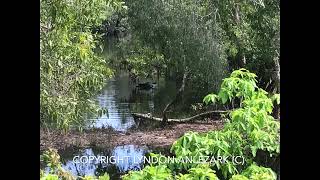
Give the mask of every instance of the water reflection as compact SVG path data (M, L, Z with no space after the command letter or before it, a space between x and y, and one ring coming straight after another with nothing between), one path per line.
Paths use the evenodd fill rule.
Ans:
M132 145L127 145L123 146L119 146L115 148L113 152L113 156L115 156L115 159L118 160L117 166L120 172L125 172L129 170L140 170L143 157L147 151L146 148L143 148ZM128 158L123 158L125 157L130 157ZM123 159L123 161L121 160L119 159Z
M98 119L94 119L94 123L90 126L96 128L111 127L117 131L125 131L129 128L133 127L135 124L133 117L131 115L132 112L137 112L131 110L131 106L134 106L139 104L140 108L135 110L139 110L142 112L152 111L153 107L153 102L151 97L145 96L138 99L133 99L132 96L135 91L135 87L129 80L129 76L124 73L118 75L112 79L107 82L106 86L103 90L101 94L96 98L100 106L106 108L108 111L108 113L103 115Z
M107 109L109 112L96 119L90 119L92 123L87 128L106 128L110 127L117 131L125 132L130 128L137 127L131 113L151 113L155 116L162 117L162 111L168 102L169 102L175 97L177 90L176 83L171 80L161 79L154 84L154 88L148 90L144 90L137 88L137 84L133 83L130 79L128 73L124 72L118 72L115 77L111 79L107 82L105 87L97 97L96 99L100 106ZM190 116L188 106L191 103L183 103L189 100L185 97L179 104L175 104L172 109L168 112L171 118L174 118ZM140 79L140 83L147 82L155 82L151 79Z
M65 163L64 163L62 167L70 172L74 175L77 176L94 175L96 174L95 171L97 168L97 166L101 166L102 164L97 162L91 163L81 164L83 163L74 163L73 160L73 156L72 159L63 159L67 162ZM81 156L93 156L95 155L92 149L84 149L82 153L78 154Z
M143 156L150 151L147 147L131 145L126 145L122 146L118 146L111 150L95 149L91 148L74 151L66 151L61 154L61 158L63 163L62 167L70 172L76 176L82 176L89 175L100 176L107 172L110 175L111 179L119 179L121 175L131 170L139 170L143 168ZM88 157L96 157L97 159L92 160L88 162ZM99 157L103 157L108 158L102 161ZM80 157L86 157L80 161Z
M161 116L163 108L175 97L177 90L177 85L175 79L166 80L161 77L159 79L155 77L152 79L145 79L139 78L139 83L151 82L150 83L156 82L154 89L146 90L140 90L136 88L137 84L132 83L127 72L117 71L115 77L109 80L99 96L96 99L101 107L107 108L109 114L105 114L96 119L90 119L92 123L87 128L93 127L96 128L105 128L110 127L117 131L127 131L129 128L136 127L134 120L130 113L151 113L155 116ZM116 37L110 36L105 39L105 46L103 55L111 64L116 61L118 64L121 59L117 54L119 50L117 46L118 40ZM186 117L189 111L188 106L183 107L186 103L182 102L174 106L174 110L170 110L168 114L171 118ZM188 101L185 96L182 101Z
M107 109L109 112L96 119L91 119L92 124L89 125L89 127L102 128L112 127L115 131L125 131L130 128L135 126L135 122L131 114L135 112L142 113L154 113L161 112L163 105L161 105L158 103L166 103L163 100L169 99L167 92L159 96L159 92L164 92L163 89L164 88L171 90L174 88L171 86L167 87L165 83L160 82L156 85L154 89L146 90L141 90L136 87L137 85L131 82L128 73L118 73L115 77L109 80L99 96L97 96L97 100L100 106ZM155 96L162 100L155 104L155 100L154 98ZM142 81L152 81L147 79L146 79ZM174 95L174 90L172 94Z

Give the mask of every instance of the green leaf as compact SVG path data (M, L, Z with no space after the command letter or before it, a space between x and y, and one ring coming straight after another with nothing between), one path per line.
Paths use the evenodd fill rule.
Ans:
M217 101L218 100L218 96L214 94L208 94L208 95L204 97L203 101L207 106L210 102L211 103L215 104Z
M226 91L225 90L221 90L218 95L220 98L223 104L224 104L228 101L229 97Z

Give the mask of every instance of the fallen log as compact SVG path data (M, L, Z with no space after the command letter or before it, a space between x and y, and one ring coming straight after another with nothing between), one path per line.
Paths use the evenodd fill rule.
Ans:
M225 114L229 112L230 111L210 111L202 113L201 113L191 117L179 119L168 119L168 122L186 122L191 121L204 116L211 115L216 115ZM150 120L159 121L161 122L163 119L158 117L154 117L149 114L136 113L132 113L132 115L134 118L135 119L139 118L146 119Z

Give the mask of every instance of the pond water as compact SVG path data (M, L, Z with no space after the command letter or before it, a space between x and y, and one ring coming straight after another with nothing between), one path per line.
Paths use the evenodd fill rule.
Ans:
M130 79L128 73L124 72L118 72L112 79L108 80L105 87L97 97L96 99L101 107L106 108L108 112L100 117L95 119L90 119L90 122L94 122L88 125L88 128L111 128L116 131L124 132L131 128L136 127L135 122L131 113L151 113L155 116L161 117L161 113L166 104L175 96L176 90L176 83L172 81L168 80L160 79L156 82L151 79L141 79L140 83L150 82L152 84L153 88L146 90L138 88L136 83L133 83ZM169 112L172 116L170 117L179 116L183 116L188 113L183 113L183 111L175 111L180 113Z
M145 104L144 109L148 110L152 108L152 101L147 100L140 102L130 102L131 93L132 87L129 81L128 75L119 75L108 81L105 87L100 95L98 95L97 99L100 106L107 109L108 111L107 113L96 119L93 119L94 123L89 126L97 128L110 127L117 131L125 131L135 125L135 123L131 115L131 111L130 107L133 105L130 103L136 103ZM148 103L150 103L150 107Z
M148 79L139 77L139 83L150 83L154 87L148 90L144 90L136 87L138 84L132 81L127 71L118 70L113 78L107 81L105 87L96 98L100 106L107 109L108 113L105 114L98 118L93 119L89 119L88 123L86 128L111 128L116 131L120 131L124 132L131 128L136 127L136 125L131 113L150 113L154 116L162 117L161 116L162 111L168 102L169 103L175 96L178 88L175 80L169 80L161 77L157 78L153 77ZM108 61L116 62L121 60L117 54L119 50L117 46L118 39L114 37L107 37L105 40L105 46L103 54ZM190 106L191 102L185 103L181 102L174 106L168 113L170 118L184 117L190 115L188 107ZM189 91L186 88L185 92Z
M176 85L173 81L161 79L154 84L154 88L147 90L138 89L137 84L131 82L128 73L124 72L118 72L112 79L108 80L104 88L96 98L96 99L100 106L107 109L107 113L95 119L90 119L93 123L88 124L87 128L111 128L116 131L124 132L137 126L131 114L132 113L151 113L161 118L161 113L166 104L175 96L176 90ZM74 175L78 176L93 175L97 176L102 175L106 172L110 175L111 179L121 179L121 175L125 174L130 170L139 170L143 168L145 164L141 160L147 153L152 152L157 153L167 151L167 150L152 149L145 146L127 145L122 146L117 146L112 149L100 149L96 147L93 147L85 149L78 149L64 150L63 152L59 152L62 160L63 168L69 171ZM125 161L117 161L114 163L101 163L101 161L92 161L84 163L77 163L73 161L76 156L83 157L96 157L103 156L108 157L123 158ZM170 112L170 117L179 116L184 116L184 111L177 111ZM155 82L151 79L141 79L140 82ZM183 106L179 105L176 109ZM46 169L47 173L50 169Z
M147 162L147 154L150 152L157 152L161 151L166 152L163 150L153 150L145 146L127 145L122 146L118 146L111 149L88 148L86 149L72 149L66 150L60 153L62 163L62 167L70 172L76 176L82 176L89 175L100 176L107 172L111 179L121 179L121 175L125 174L130 170L141 170L144 166L144 162ZM45 171L49 173L49 168L46 168ZM95 159L88 160L91 157L95 157Z
M112 79L107 81L105 86L96 97L96 100L100 107L106 108L108 112L97 118L92 119L88 119L86 128L111 128L115 131L125 132L131 128L136 128L138 127L133 118L132 113L150 113L154 116L161 117L161 113L164 108L175 96L178 88L175 81L162 78L156 79L147 79L139 78L139 83L143 83L148 82L152 84L153 88L146 90L137 87L137 83L132 82L127 72L119 70ZM158 153L168 151L166 150L157 150L143 146L127 145L114 147L113 149L100 149L96 147L93 147L85 149L69 149L59 153L62 160L63 168L78 176L93 175L97 176L102 175L106 172L111 176L111 179L120 179L120 176L131 170L140 170L144 165L140 158L151 152ZM84 163L77 163L73 161L76 156L95 157L103 156L106 157L114 156L117 160L117 157L129 157L127 160L114 163L101 163L101 161L92 161ZM170 118L184 117L190 115L188 109L191 103L179 103L178 105L174 105L172 110L168 112ZM112 43L107 46L108 54L110 55L114 49ZM46 172L50 171L47 167Z

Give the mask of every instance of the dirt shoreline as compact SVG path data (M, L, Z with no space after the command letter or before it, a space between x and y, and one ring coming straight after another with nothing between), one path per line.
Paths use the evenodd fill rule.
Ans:
M60 151L70 147L86 148L87 147L94 147L110 148L121 145L126 145L130 144L137 145L143 145L156 148L163 148L170 147L174 141L181 137L185 133L189 131L193 131L202 133L207 132L213 130L220 130L223 126L223 121L219 120L210 120L206 122L175 123L172 123L164 128L157 128L150 130L140 130L138 129L134 130L130 130L125 133L117 132L113 131L110 129L96 129L86 130L82 132L76 131L70 131L65 134L59 131L48 131L44 129L40 129L40 152L49 148L54 148Z

